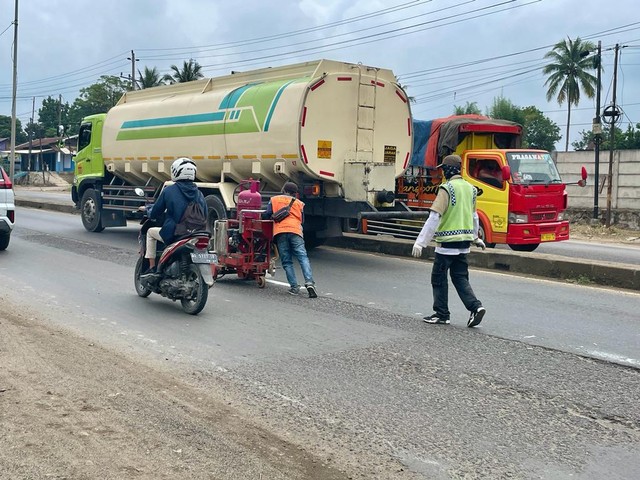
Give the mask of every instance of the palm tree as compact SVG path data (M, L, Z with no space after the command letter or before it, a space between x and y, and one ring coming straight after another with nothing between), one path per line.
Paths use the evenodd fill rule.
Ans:
M144 68L144 73L141 73L138 69L139 79L139 83L138 85L140 89L155 87L164 84L164 81L156 67L150 69L147 67Z
M171 65L171 69L174 73L165 75L164 80L172 84L175 83L183 83L199 79L205 76L201 72L201 65L193 59L189 59L189 61L184 61L182 69L175 65Z
M568 151L571 114L571 106L579 104L581 88L589 98L594 98L597 78L587 71L594 69L593 59L585 54L594 50L595 46L592 42L582 41L578 36L575 40L567 39L555 44L552 50L547 53L544 58L552 59L543 69L543 73L548 76L545 84L548 88L546 96L548 102L555 96L560 106L566 101L568 105L565 151Z

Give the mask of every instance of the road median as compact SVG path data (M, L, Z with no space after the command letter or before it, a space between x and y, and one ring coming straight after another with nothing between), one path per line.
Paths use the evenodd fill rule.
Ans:
M596 262L585 259L569 259L561 256L537 253L525 253L488 249L484 251L473 249L468 256L469 265L475 267L496 270L506 272L558 279L583 284L592 284L634 290L640 290L640 266L630 266L609 262ZM412 241L383 236L371 236L356 234L346 234L341 237L329 240L326 245L347 249L405 257L411 257ZM434 247L430 246L423 250L423 259L434 258Z

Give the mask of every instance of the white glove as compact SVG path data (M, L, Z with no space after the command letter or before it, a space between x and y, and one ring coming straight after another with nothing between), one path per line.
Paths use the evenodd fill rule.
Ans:
M413 245L412 254L412 256L416 258L420 258L422 255L422 253L423 247L419 245L417 243Z
M475 246L476 246L484 250L486 249L486 246L484 242L480 238L476 238L473 242Z

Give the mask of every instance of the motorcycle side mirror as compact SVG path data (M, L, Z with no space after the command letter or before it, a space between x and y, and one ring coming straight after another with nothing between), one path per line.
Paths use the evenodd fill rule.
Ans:
M141 197L144 197L145 195L145 193L143 189L138 187L134 189L135 194Z
M582 166L581 171L581 176L582 180L586 181L588 176L587 171L585 167L586 166Z

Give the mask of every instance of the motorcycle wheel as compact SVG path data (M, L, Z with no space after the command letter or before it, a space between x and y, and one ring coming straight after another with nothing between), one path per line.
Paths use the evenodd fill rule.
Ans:
M208 298L208 286L204 281L197 266L193 264L189 264L188 270L186 274L187 280L195 282L195 290L193 298L189 299L183 298L181 301L182 306L186 313L193 315L196 315L204 309Z
M141 283L140 276L144 268L148 265L148 261L144 257L139 257L135 267L134 278L134 283L137 294L141 297L145 298L149 296L153 291Z

